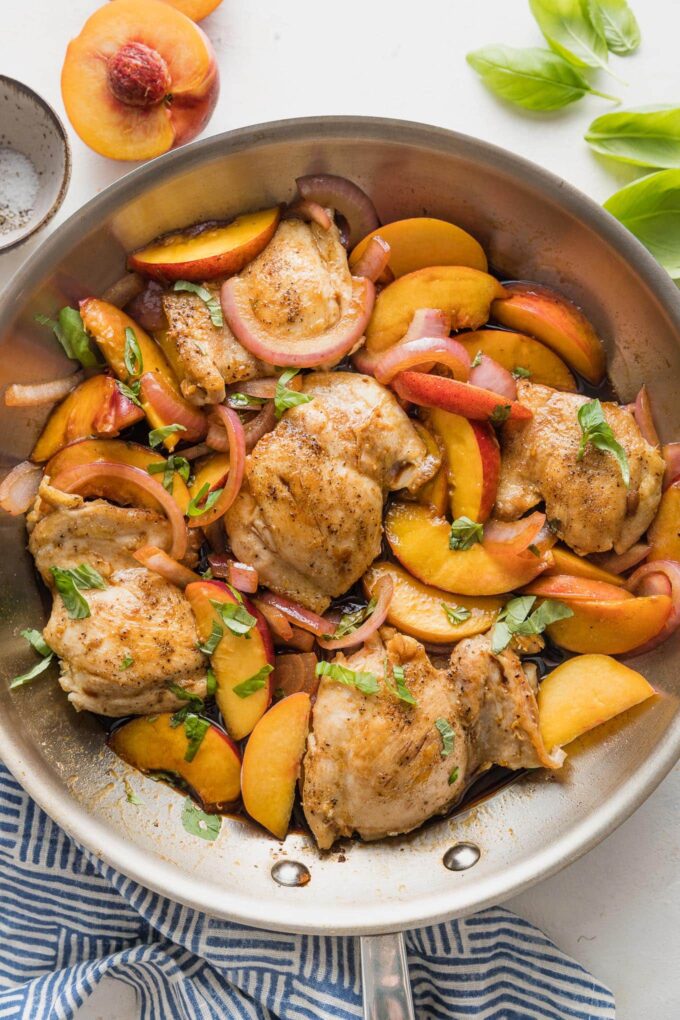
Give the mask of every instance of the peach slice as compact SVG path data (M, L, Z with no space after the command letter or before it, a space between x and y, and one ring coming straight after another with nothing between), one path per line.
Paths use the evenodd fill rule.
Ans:
M424 268L435 266L465 266L486 272L488 267L485 253L479 242L467 232L447 221L430 217L415 217L386 224L376 229L361 240L352 251L349 260L350 268L354 267L362 256L373 237L380 236L390 246L389 268L396 278Z
M553 574L537 578L524 588L524 593L549 598L571 601L620 601L633 598L631 593L620 587L598 580L581 576L574 576L563 574Z
M62 95L67 114L76 132L85 143L101 155L120 160L148 160L189 141L202 130L212 114L219 92L219 74L213 50L205 34L188 17L161 0L115 0L91 14L77 37L69 43L61 75Z
M141 354L142 362L140 376L153 375L157 378L161 387L161 400L156 396L151 398L143 386L139 398L148 421L153 428L176 424L185 425L185 431L180 434L172 433L163 441L167 450L174 449L180 437L188 439L201 438L195 423L205 420L203 415L181 395L177 380L164 354L151 337L132 319L121 310L96 298L88 298L80 303L81 316L86 329L94 338L109 365L121 381L127 384L134 381L125 363L126 333L128 329L133 331ZM115 3L123 3L127 0L115 0Z
M680 481L676 481L667 488L663 495L655 518L648 532L648 539L651 546L646 562L662 559L680 560Z
M102 374L91 377L82 383L65 398L51 413L31 453L31 460L38 463L49 460L57 452L72 442L92 436L116 436L124 429L143 418L143 411L122 393L111 376Z
M428 421L441 440L444 447L448 472L450 507L453 520L464 515L477 522L484 522L490 515L495 501L501 464L500 449L493 428L486 423L471 421L464 417L439 409L432 409L428 415Z
M505 285L506 295L492 304L493 318L502 325L521 332L530 334L553 350L573 369L578 372L587 380L597 386L604 378L606 367L605 351L592 325L578 307L556 291L538 284L518 282Z
M66 446L49 460L45 469L46 474L53 478L62 473L80 465L102 461L126 464L148 471L149 466L165 464L167 458L136 443L112 439L85 439ZM125 483L117 479L112 483L116 501L127 502L131 505L157 508L157 502L137 486L130 490L128 499L125 494ZM172 489L171 494L184 514L190 499L190 494L186 484L176 470L172 477ZM163 471L152 475L158 480L163 481Z
M228 732L233 739L241 740L251 732L270 704L273 690L271 672L267 673L265 667L274 665L274 650L268 627L260 611L245 598L238 599L233 589L219 581L199 581L188 585L185 592L195 616L200 639L203 644L209 641L215 624L222 628L222 636L211 655L211 661L217 683L216 700ZM235 606L241 605L256 621L248 634L233 633L220 619L213 602ZM259 674L264 682L250 693L236 693L236 689Z
M244 753L241 780L243 803L249 815L281 840L286 836L308 733L311 704L310 696L303 691L286 697L273 706L256 725L250 737Z
M446 377L413 371L403 371L398 374L391 383L392 387L402 399L412 402L422 407L437 408L475 420L488 421L499 425L508 420L526 420L532 417L531 410L519 402L510 400L486 389Z
M539 723L544 745L550 750L567 744L592 729L651 697L656 692L642 675L607 655L599 654L586 654L569 659L544 678L538 690Z
M214 722L209 726L192 761L185 761L188 744L184 726L171 726L172 713L161 713L155 716L137 717L116 727L108 737L108 744L116 754L129 764L145 773L161 772L177 776L180 782L189 786L200 800L205 811L217 812L235 802L239 798L241 761L238 748L223 730Z
M401 339L406 333L415 312L423 308L439 309L451 315L452 329L476 329L488 320L492 301L504 297L507 293L497 280L485 272L465 266L429 266L401 277L381 291L377 298L366 331L366 349L369 355L385 350Z
M128 257L128 268L160 281L186 280L198 282L237 273L263 250L275 233L280 217L279 206L242 215L227 224L205 223L192 228L162 236Z
M163 0L195 22L201 21L214 11L222 2L222 0Z
M229 455L225 453L214 453L196 460L194 467L194 479L190 487L190 493L193 500L197 497L207 484L208 488L208 493L224 486L229 470Z
M500 599L479 597L453 596L433 587L423 584L412 577L401 567L387 561L379 561L374 563L364 576L363 583L366 594L370 597L381 577L389 576L393 583L393 593L387 616L387 622L401 631L422 641L434 644L446 644L487 631L493 624L504 602ZM451 622L444 606L455 616L456 611L461 611L461 621L457 623Z
M451 550L449 546L450 524L445 518L440 517L430 508L414 503L394 502L389 509L385 521L385 535L395 556L410 573L424 583L453 593L472 596L503 594L526 585L545 569L551 561L551 553L501 553L495 544L493 553L483 544L476 544L467 550Z
M672 604L670 596L665 595L604 600L582 601L561 597L573 611L573 616L550 625L547 629L550 638L562 648L579 653L625 654L645 644L657 635L664 626L671 611Z
M549 347L533 338L514 331L498 329L483 329L459 336L459 341L466 347L472 361L478 351L494 360L511 372L522 369L531 374L527 377L533 382L550 386L559 390L575 392L577 387L573 376L562 359Z
M590 561L577 555L567 548L558 545L552 549L553 563L545 572L546 577L553 574L560 575L568 575L586 578L622 588L625 584L625 578L597 566Z

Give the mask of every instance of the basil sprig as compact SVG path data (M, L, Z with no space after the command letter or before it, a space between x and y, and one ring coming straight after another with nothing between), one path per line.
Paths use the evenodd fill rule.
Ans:
M380 688L376 675L370 672L355 671L338 663L332 663L325 661L319 661L315 668L315 675L320 676L327 676L347 686L353 687L365 694L377 694Z
M453 521L450 531L449 542L449 548L453 550L458 550L462 551L469 550L474 544L482 542L484 531L483 524L472 521L468 516L462 516Z
M594 151L619 161L639 166L663 169L680 167L680 107L671 105L646 107L609 113L595 119L590 125L584 137Z
M521 596L509 600L499 615L491 633L493 653L499 653L507 647L514 635L529 636L541 634L549 624L573 616L573 610L560 601L547 599L535 610L531 612L536 600L536 596Z
M630 482L630 471L626 452L616 439L611 426L607 423L599 399L594 399L583 404L579 409L577 415L582 434L577 457L579 461L583 459L588 443L600 451L609 453L615 458L619 466L624 483L628 489Z
M61 309L56 320L48 316L41 314L35 316L35 321L51 328L66 354L70 359L79 361L84 368L90 368L100 365L101 361L96 350L92 345L79 311L68 306Z
M276 388L274 400L275 412L277 419L280 419L284 412L288 409L311 401L314 398L310 395L288 388L287 384L299 373L299 369L295 369L291 368L284 371L278 380Z
M639 26L635 17L626 0L589 0L589 8L592 21L604 37L609 51L621 56L633 53L638 47L641 39Z
M203 302L206 305L212 325L217 328L223 327L224 323L221 305L219 299L206 287L189 281L179 280L174 283L173 290L177 292L183 291L195 293Z
M622 188L604 203L604 207L634 234L674 279L680 278L680 169L666 169L641 178Z
M244 699L250 696L259 690L264 688L267 682L267 678L274 668L269 664L265 664L254 675L237 685L233 687L233 692L240 698Z
M51 570L56 588L62 598L69 617L73 619L83 619L91 616L89 604L82 594L82 590L98 589L103 590L107 588L107 584L97 570L84 563L75 568L61 568L53 566Z
M53 651L45 641L41 633L34 629L30 628L22 631L21 634L31 646L42 658L30 669L24 673L15 677L10 681L9 688L12 690L29 683L48 668L54 657Z
M458 626L470 618L472 614L469 608L458 605L451 605L443 601L440 603L449 623L453 626Z

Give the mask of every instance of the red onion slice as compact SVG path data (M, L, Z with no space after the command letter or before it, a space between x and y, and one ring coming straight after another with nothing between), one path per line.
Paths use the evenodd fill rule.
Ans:
M667 640L680 624L680 563L672 560L658 560L644 565L637 569L628 581L627 586L635 595L644 590L646 594L650 593L659 594L668 593L668 587L662 593L660 582L651 582L647 579L654 575L664 575L667 582L670 586L671 607L670 612L663 627L657 635L644 644L626 654L635 655L646 653Z
M273 430L276 424L276 419L275 408L272 402L268 402L255 417L244 425L246 448L247 452L250 452L263 436Z
M643 385L637 395L633 408L633 413L640 431L644 439L652 446L660 446L660 442L652 415L651 404L646 386Z
M291 625L286 615L274 606L266 602L262 599L253 599L255 605L265 618L275 637L281 641L286 642L293 637L293 633L294 629ZM312 646L314 642L314 635L308 635L312 638Z
M440 309L424 308L415 311L408 329L402 341L409 341L425 337L444 338L448 337L451 331L451 315Z
M353 247L360 240L379 226L379 220L374 204L364 191L354 183L343 177L329 174L316 174L299 177L296 182L300 196L305 200L315 202L324 207L331 207L344 216L349 225L349 244Z
M357 372L367 375L374 376L376 366L384 352L370 353L363 347L352 355L352 363Z
M312 611L289 599L266 590L260 597L261 601L279 610L289 620L301 628L318 636L328 635L334 631L334 624Z
M165 423L182 425L186 429L181 434L181 440L194 441L202 439L206 435L207 425L205 415L200 411L187 403L155 372L149 372L142 375L140 389L142 402L148 403Z
M352 268L352 272L354 276L367 278L376 283L388 266L390 255L390 245L377 234L369 242L363 254Z
M644 560L650 549L650 545L642 543L636 543L624 553L620 554L613 553L604 555L598 558L598 565L602 568L618 575L624 573L628 570L636 566Z
M5 392L4 398L6 406L24 407L37 406L54 403L61 400L76 388L84 380L84 374L81 370L66 377L38 384L11 384Z
M516 381L508 370L497 362L486 355L482 354L479 363L472 368L469 377L470 384L492 391L514 402L517 398L517 390Z
M284 211L281 219L298 218L308 222L314 222L324 230L329 230L332 225L332 219L322 205L314 201L302 199L298 199L290 204Z
M143 565L183 590L190 583L202 580L199 575L174 559L163 550L155 546L148 545L140 548L133 552L134 558Z
M18 464L8 473L0 484L0 507L13 516L17 516L28 511L35 501L42 477L42 467L25 461Z
M256 398L265 399L271 399L275 397L278 383L278 378L268 377L267 378L253 379L243 381L231 384L227 387L227 394L230 395L234 393L240 392ZM297 376L288 383L289 388L294 388L297 381Z
M470 378L470 360L468 351L460 342L448 336L443 338L422 338L411 340L403 340L388 349L377 362L375 366L375 379L386 386L399 372L418 366L428 367L434 364L441 364L448 368L457 380L465 382Z
M501 547L503 552L522 553L528 549L530 545L536 544L546 523L546 517L544 513L536 511L529 516L513 522L504 522L496 520L489 520L484 526L483 544L492 552L494 547Z
M229 469L226 482L222 491L214 506L205 512L189 520L189 528L205 527L220 519L232 505L240 490L245 472L246 444L244 429L239 417L235 411L222 405L216 405L212 411L218 418L226 431L228 441Z
M145 331L154 332L166 329L168 325L163 306L162 299L164 291L162 286L155 281L149 280L142 291L130 301L126 307L126 311Z
M101 296L101 300L116 307L121 309L127 305L140 295L145 290L145 282L141 276L134 272L128 272L105 290Z
M177 503L158 481L145 471L129 465L104 461L99 461L72 468L59 474L51 483L53 487L66 492L72 492L86 495L90 485L104 479L117 479L132 484L153 497L158 503L167 517L171 528L171 544L169 555L176 560L180 560L184 557L187 547L187 533L184 517Z
M363 643L373 635L385 621L394 590L393 582L390 576L386 575L381 577L375 586L374 593L376 604L372 614L355 631L338 639L319 637L317 639L319 645L326 650L338 650Z
M249 594L253 594L257 591L259 584L258 572L255 568L247 564L237 561L230 561L228 568L228 573L227 580L233 587L242 592Z
M680 478L680 442L665 444L663 447L663 454L666 465L663 484L664 490Z

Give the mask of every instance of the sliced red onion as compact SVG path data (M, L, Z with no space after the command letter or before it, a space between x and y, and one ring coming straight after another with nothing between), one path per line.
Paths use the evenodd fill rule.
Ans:
M177 503L159 482L145 471L129 465L104 461L100 461L74 467L63 472L51 481L52 486L63 491L86 495L91 483L96 483L102 479L116 479L132 484L153 497L159 504L168 519L171 529L171 547L168 554L175 560L180 560L184 557L187 547L187 533L184 517Z
M314 222L324 230L329 230L332 225L332 220L325 208L317 202L303 199L299 199L290 204L285 210L282 215L282 219L294 218L298 218L308 222Z
M680 624L680 563L673 560L658 560L644 565L637 569L628 581L627 587L635 594L641 593L643 589L643 582L651 576L660 574L665 576L666 581L670 586L670 593L667 586L664 593L660 591L661 583L646 581L644 588L645 594L652 593L656 594L669 593L671 598L671 609L664 625L658 634L643 645L639 646L627 654L634 655L646 653L667 640Z
M334 209L346 218L349 226L349 244L353 247L360 240L379 226L379 220L374 204L364 191L354 183L343 177L330 174L317 174L298 177L296 182L300 196L306 200L316 202L325 208L329 207Z
M183 590L190 583L202 580L199 575L174 559L163 550L150 544L140 548L133 552L134 558L143 565Z
M207 443L201 443L189 448L182 450L182 455L186 460L191 461L204 456L212 452Z
M223 405L216 405L213 410L214 414L219 418L226 431L228 441L229 469L226 482L218 499L212 508L197 516L190 519L188 523L190 528L205 527L220 519L232 505L240 490L245 470L246 449L244 428L237 413Z
M666 574L658 572L652 572L643 578L639 583L636 594L639 596L650 597L660 595L671 596L672 592L672 585Z
M470 383L477 386L491 391L513 401L517 400L517 390L516 381L508 370L497 362L486 355L482 354L479 363L472 368L469 377Z
M5 392L4 398L6 406L24 407L37 406L54 403L61 400L65 397L83 381L85 375L81 370L66 377L38 384L11 384Z
M501 547L504 552L510 552L517 554L524 552L541 537L546 523L546 517L544 513L536 511L527 517L513 522L505 522L494 520L487 521L484 528L483 544L491 550L494 546Z
M237 392L244 393L255 398L264 399L271 399L275 397L278 382L278 378L269 377L265 378L247 380L231 384L227 388L227 394L230 395ZM294 388L297 381L297 376L288 383L289 388Z
M375 372L375 367L383 355L384 352L370 353L363 347L362 347L352 355L352 363L357 372L367 375L373 376Z
M13 516L17 516L28 511L35 501L42 477L42 467L25 461L18 464L8 473L0 484L0 507Z
M633 413L640 431L644 439L652 446L660 446L660 442L653 418L649 396L645 385L643 385L637 395L633 408Z
M409 341L425 337L444 338L448 337L451 331L451 315L439 309L427 308L422 308L415 311L407 331L402 341Z
M323 636L332 633L335 628L333 624L321 616L293 601L283 596L278 595L267 590L259 597L261 601L279 610L289 620L301 628L318 636Z
M164 290L162 286L155 281L149 280L141 293L132 299L126 307L126 312L144 329L151 332L159 331L165 329L168 325L162 302Z
M106 289L101 296L101 300L118 308L123 308L140 295L145 290L145 282L139 274L133 272L129 272Z
M181 434L181 439L188 441L200 440L206 435L207 425L205 415L197 408L191 406L185 401L155 372L149 372L142 375L140 389L142 402L149 404L156 412L163 422L182 425L186 429Z
M302 691L312 696L316 694L320 680L316 675L317 656L309 652L298 654L293 653L277 656L276 660L274 678L274 685L276 689L281 689L283 698Z
M281 641L286 642L293 637L293 629L286 615L274 606L266 602L262 599L254 599L254 604L265 618L275 637ZM312 638L312 646L314 642L314 635L308 635Z
M421 338L407 341L403 340L389 348L375 364L375 378L386 386L399 372L419 366L425 367L440 364L448 368L456 379L465 382L470 378L470 359L468 351L459 341L447 336L442 338Z
M206 437L206 444L210 451L228 452L229 448L229 441L224 428L219 421L209 420L208 427L208 431Z
M294 648L300 651L305 652L311 651L314 646L316 639L314 634L294 625L291 628L292 632L291 636L285 643L287 647Z
M227 548L227 539L223 520L219 519L212 524L202 528L205 538L213 553L220 556L226 552Z
M246 448L247 452L250 452L263 436L273 430L277 422L276 417L274 403L268 402L257 415L244 425Z
M247 564L237 561L230 561L228 568L228 573L227 580L236 589L247 594L253 594L257 591L259 584L258 572L255 568Z
M370 239L364 252L352 268L353 275L359 277L365 277L376 283L388 266L390 255L390 245L377 234Z
M632 547L622 554L613 553L604 555L598 558L598 565L604 569L618 575L624 573L628 570L636 566L644 560L650 549L649 544L639 543L635 543Z
M680 478L680 441L663 445L663 454L666 465L663 484L664 490Z
M379 579L374 588L375 608L369 617L353 632L338 639L319 637L317 639L319 645L326 650L338 650L363 643L373 635L385 621L391 600L393 595L394 587L392 579L388 574Z

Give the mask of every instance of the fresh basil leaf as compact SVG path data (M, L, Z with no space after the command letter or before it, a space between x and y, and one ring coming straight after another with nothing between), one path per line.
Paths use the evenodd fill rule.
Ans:
M199 492L192 498L187 507L186 514L192 518L201 516L213 508L219 499L223 491L223 487L209 491L210 486L207 481L201 488Z
M468 620L471 616L471 610L465 607L457 605L451 605L443 601L440 604L444 611L449 623L453 626L457 626Z
M385 681L388 688L398 699L408 704L413 706L417 705L417 701L406 685L404 666L399 665L392 666L392 674L394 681L394 685L390 685L388 678L389 667L386 661L385 674Z
M592 21L604 36L609 51L621 56L631 54L638 48L641 39L640 30L636 19L626 0L588 0L589 7Z
M580 0L529 0L530 9L543 35L552 49L571 64L578 68L597 67L607 70L608 50L606 40L598 22L594 22L587 4Z
M299 373L299 369L287 369L280 377L277 383L274 401L276 418L280 418L287 409L309 402L314 398L310 395L306 394L288 388L287 384Z
M546 599L535 611L531 612L536 600L535 596L522 596L510 599L501 612L492 630L492 651L497 654L506 648L514 635L528 636L541 634L549 624L573 616L573 610L557 600Z
M211 567L209 567L205 570L200 572L200 576L204 579L208 580L213 579L213 573Z
M254 397L248 394L240 392L228 394L227 401L228 406L236 410L259 410L266 402L265 398Z
M56 589L61 596L70 619L83 619L91 616L89 604L80 591L91 589L106 589L107 585L99 573L87 564L81 564L78 568L64 569L54 566L50 568L53 576Z
M574 611L563 603L556 600L546 599L532 614L528 622L532 629L531 633L540 634L551 624L560 620L572 617Z
M222 817L218 815L207 814L198 807L188 796L184 803L182 814L182 824L185 830L190 834L209 841L215 841L220 831L222 823Z
M53 660L53 655L51 654L40 660L28 671L12 679L9 684L9 689L12 690L20 687L30 682L39 675L46 670Z
M216 610L224 626L235 634L241 636L248 636L257 622L256 617L249 613L241 602L238 604L227 602L222 602L210 599L211 603Z
M120 380L116 380L116 385L120 392L135 405L142 408L142 404L139 397L140 391L140 382L139 380L129 385L124 383Z
M505 405L499 404L494 409L489 418L490 423L495 426L499 426L505 423L509 416L511 408L510 405Z
M480 75L488 87L503 99L532 111L550 111L559 109L590 94L613 100L613 97L594 89L580 72L556 53L540 48L518 48L494 45L482 48L467 55L467 61Z
M608 452L615 458L619 466L624 483L628 489L630 482L630 471L626 452L616 439L610 425L606 422L600 401L595 399L582 405L577 414L582 433L581 439L577 456L577 460L582 460L588 444L603 452Z
M614 194L604 203L604 207L634 234L674 279L680 278L680 169L675 169L662 170L634 181Z
M34 629L30 628L21 631L21 635L39 655L46 657L53 654L52 650L45 641L42 633Z
M143 358L136 334L133 328L125 327L124 363L129 376L134 379L140 377L143 373L144 367L143 362Z
M186 716L184 723L184 729L187 740L187 749L184 756L184 760L189 762L193 761L211 724L209 720L191 713Z
M333 634L329 636L331 640L335 639L339 639L352 633L357 630L360 625L372 614L376 606L376 600L372 597L367 605L353 612L344 614L343 615Z
M127 802L140 807L143 803L141 799L136 795L130 782L126 777L123 781Z
M163 472L162 484L165 489L172 494L174 481L174 474L177 473L187 483L190 476L190 465L188 460L182 456L176 455L171 455L164 461L147 465L147 472L152 475Z
M481 350L478 350L475 355L471 363L471 368L477 367L481 364L483 355Z
M584 138L596 152L619 161L639 166L658 168L680 168L680 107L670 105L632 109L603 115L592 122Z
M202 698L172 681L167 681L165 686L180 700L189 702L196 711L201 711L204 706Z
M221 305L219 299L206 287L189 281L179 280L174 283L173 291L186 291L195 293L205 304L209 314L212 325L217 328L223 327L224 323Z
M517 379L522 378L526 379L531 377L534 373L532 371L522 366L515 366L512 372L513 377Z
M233 692L239 697L243 699L253 694L266 686L267 678L274 668L269 664L264 664L257 673L234 687Z
M484 530L483 524L472 521L468 516L462 516L453 521L450 532L449 541L449 547L453 550L468 550L475 544L481 542L483 538Z
M453 751L455 736L453 729L448 721L444 718L438 718L435 722L435 726L440 733L442 746L440 751L442 759L448 757Z
M206 676L206 697L210 697L214 696L217 690L217 680L213 669L209 667Z
M354 687L365 694L377 694L380 688L376 675L372 673L352 670L337 663L332 663L322 660L317 663L315 671L316 676L328 676L347 686Z
M212 624L211 633L206 641L197 645L198 650L207 655L212 655L223 636L224 631L220 623L215 619Z
M123 658L121 662L120 667L121 670L126 670L130 668L134 663L134 658L128 655Z
M186 431L186 427L177 423L157 428L151 431L148 438L149 444L152 448L158 447L162 443L170 436L175 433Z
M96 351L92 346L79 311L68 306L61 309L56 320L44 315L35 315L35 319L39 324L50 326L65 352L70 359L79 361L84 368L94 367L100 365L101 361Z
M453 785L458 779L459 775L459 768L455 767L449 776L448 783L449 785Z

